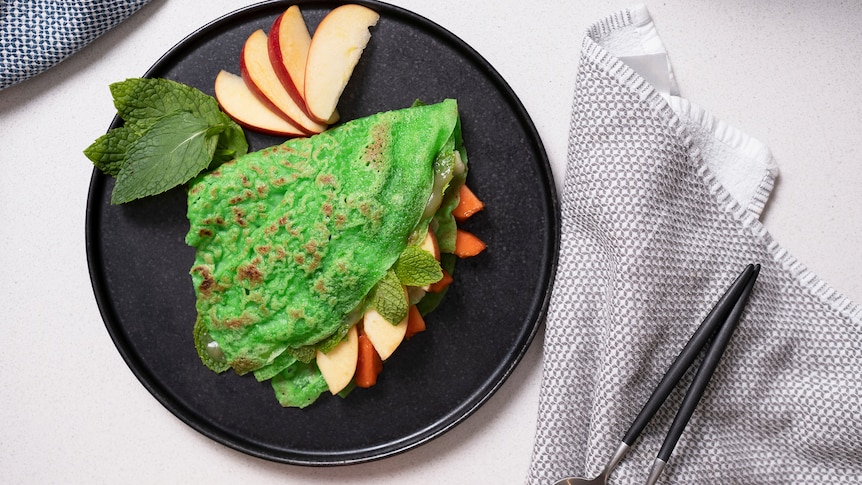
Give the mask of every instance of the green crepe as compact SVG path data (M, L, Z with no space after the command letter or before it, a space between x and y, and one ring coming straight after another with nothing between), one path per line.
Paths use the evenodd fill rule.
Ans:
M435 159L459 149L460 131L456 101L448 100L437 104L382 113L349 122L321 134L250 153L192 181L187 202L190 228L185 241L197 249L191 273L197 297L198 321L195 336L208 335L215 341L227 364L240 374L260 369L288 353L307 362L314 347L340 339L355 319L351 314L396 261L417 225L427 224L429 216L422 216L433 187Z

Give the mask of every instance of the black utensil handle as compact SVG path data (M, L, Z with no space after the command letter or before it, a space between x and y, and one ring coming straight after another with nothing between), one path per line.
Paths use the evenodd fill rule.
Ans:
M736 327L751 292L761 266L757 265L747 283L739 299L733 307L725 322L719 329L707 350L703 360L695 375L691 384L671 425L667 435L657 456L660 460L667 462L682 433L693 413L725 350Z
M698 355L718 326L725 321L733 305L738 299L750 277L754 272L754 266L749 264L736 279L710 312L674 361L636 418L622 440L626 444L631 446L658 410Z

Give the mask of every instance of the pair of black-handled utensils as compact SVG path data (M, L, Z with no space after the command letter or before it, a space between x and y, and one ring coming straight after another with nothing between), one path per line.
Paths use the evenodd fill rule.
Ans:
M624 457L632 445L702 350L712 340L672 423L662 446L654 462L646 483L650 485L655 484L696 407L736 327L760 270L760 265L748 265L720 299L674 361L630 427L617 450L602 472L595 479L567 478L557 481L554 485L570 485L605 484L614 469Z

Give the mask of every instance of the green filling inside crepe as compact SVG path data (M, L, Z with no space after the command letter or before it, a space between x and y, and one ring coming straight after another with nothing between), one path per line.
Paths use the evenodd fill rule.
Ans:
M382 113L349 122L313 137L298 139L243 156L191 181L187 205L190 228L185 241L197 250L191 273L197 297L196 341L203 361L216 372L229 366L240 374L254 371L259 380L271 379L282 404L302 407L314 400L304 394L322 392L313 359L315 349L328 349L338 343L361 314L366 296L393 266L408 244L418 243L416 235L451 218L451 185L463 183L463 169L453 179L451 158L466 159L461 143L457 106L454 99L435 104ZM435 191L440 199L429 212L426 206ZM290 396L291 389L302 389L301 396Z

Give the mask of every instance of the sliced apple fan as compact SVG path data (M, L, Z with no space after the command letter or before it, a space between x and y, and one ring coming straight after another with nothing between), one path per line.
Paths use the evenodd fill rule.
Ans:
M291 137L320 133L340 118L336 106L371 35L369 29L377 24L380 15L371 9L360 5L346 4L331 10L319 24L313 38L309 32L298 6L293 5L276 18L267 35L263 30L255 30L247 39L242 48L239 65L241 77L221 70L215 84L215 95L222 109L238 123L249 129L269 134Z
M326 353L340 343L365 312L373 309L392 324L399 324L408 304L416 303L423 291L404 291L407 284L421 287L441 277L435 256L417 257L415 249L422 247L430 226L438 231L440 249L452 246L454 220L450 214L466 172L456 101L447 100L437 104L386 112L355 120L310 138L298 138L239 158L193 180L188 195L189 230L185 241L197 250L191 274L197 299L196 346L204 364L218 372L231 368L238 374L253 372L259 380L271 379L281 405L304 407L329 388L314 359L317 351ZM422 307L428 312L441 297L431 293Z

